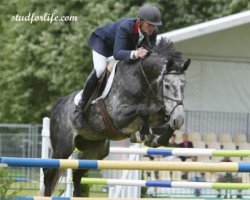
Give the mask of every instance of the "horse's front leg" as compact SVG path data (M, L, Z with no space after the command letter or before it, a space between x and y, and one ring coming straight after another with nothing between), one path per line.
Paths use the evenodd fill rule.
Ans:
M120 107L121 116L126 118L134 118L139 116L140 118L145 119L149 117L149 109L147 105L145 104L136 104L134 105L124 105Z
M152 128L152 132L154 136L148 141L145 142L145 146L146 145L150 147L154 147L155 148L161 146L168 146L169 142L169 140L173 134L174 133L174 129L168 123L162 126L158 127L156 127Z
M151 136L150 128L149 123L149 118L147 117L143 117L142 119L142 123L140 127L139 131L138 131L131 135L130 140L130 142L135 143L142 143L146 141L150 140Z
M134 118L139 117L141 120L142 122L139 131L138 131L131 135L130 140L133 143L142 143L149 139L150 138L150 134L149 117L150 110L147 104L138 104L136 105L130 105L125 108L127 109L123 109L123 115L130 118Z

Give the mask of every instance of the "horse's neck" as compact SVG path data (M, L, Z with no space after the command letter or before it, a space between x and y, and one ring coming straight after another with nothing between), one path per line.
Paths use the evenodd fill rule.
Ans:
M150 86L154 91L156 93L157 84L156 80L158 79L161 72L160 71L156 66L141 66L140 60L139 62L132 63L126 62L120 62L117 67L115 78L112 86L111 93L112 93L110 97L108 98L114 98L118 97L118 98L123 100L124 101L129 101L133 99L134 102L143 102L148 101L152 102L155 98L154 97L151 88L150 90ZM142 61L142 65L143 63L145 61ZM158 72L155 71L158 70ZM153 73L151 72L154 71Z
M164 67L160 65L156 59L155 58L151 59L150 60L150 56L149 58L145 59L146 60L142 62L142 66L138 66L142 69L141 72L142 74L145 73L145 77L146 76L149 83L152 84L153 84L159 80L164 70Z

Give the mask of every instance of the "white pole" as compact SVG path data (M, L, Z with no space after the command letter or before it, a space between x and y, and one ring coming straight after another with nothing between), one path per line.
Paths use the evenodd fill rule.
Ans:
M114 187L114 192L112 189L113 195L111 196L112 195L108 195L113 198L139 198L140 196L140 187L138 186L124 186L118 185ZM124 170L122 174L121 180L122 179L133 179L140 180L141 178L140 174L140 170L133 171L129 170ZM140 160L140 155L133 154L129 154L129 161L136 161ZM130 146L130 148L139 148L140 146L140 144L135 144L134 146ZM131 174L132 173L134 174Z
M42 135L42 149L41 158L49 158L49 154L50 140L50 119L48 117L44 117L46 118L43 118L43 122ZM43 172L41 167L40 170L40 192L43 188Z
M134 196L132 197L135 198L140 198L140 191L141 187L137 186L134 187L130 186L132 191L130 191L134 193L130 195ZM132 179L141 180L141 170L135 170L133 171L133 175ZM141 145L139 144L135 144L135 145L131 147L133 148L141 148ZM135 157L135 161L139 161L140 159L140 155L137 154Z
M113 198L114 197L115 187L116 186L109 186L109 188L108 193L109 191L108 196L109 198Z
M115 186L114 196L111 198L120 198L121 196L122 186L117 186L119 185ZM131 170L123 170L122 176L121 179L126 179L124 180L128 179L128 176ZM134 154L130 154L129 156L131 160L134 160L135 156Z
M132 187L128 186L123 186L123 190L125 190L126 187L126 196L122 196L125 198L129 198L127 197L134 198L134 196L132 196ZM128 177L127 175L126 179L132 179L132 178L134 174L132 170L129 170L128 173ZM136 160L136 155L134 154L130 154L129 157L129 161L133 161ZM133 146L130 146L130 148L133 148Z
M66 180L66 189L65 193L66 197L68 197L73 196L72 191L72 174L73 170L71 169L67 169ZM68 158L71 159L72 159L72 157Z

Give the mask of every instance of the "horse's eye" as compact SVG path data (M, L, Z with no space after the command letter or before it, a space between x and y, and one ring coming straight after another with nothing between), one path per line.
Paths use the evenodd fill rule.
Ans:
M165 84L165 87L167 90L170 89L170 85L169 84Z

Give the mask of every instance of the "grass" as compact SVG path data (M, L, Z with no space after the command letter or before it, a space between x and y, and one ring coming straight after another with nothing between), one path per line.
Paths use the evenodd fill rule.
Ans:
M21 187L21 193L20 191L19 196L39 196L39 183L35 182L34 183L28 182L17 182L13 183L11 188L13 188L14 189L9 192L20 189ZM108 193L106 192L91 192L90 190L89 197L108 197ZM53 195L54 196L60 196L60 195L65 189L65 184L59 184L57 190ZM100 188L98 188L99 191L103 191L101 189L101 185ZM97 188L95 188L96 191Z

